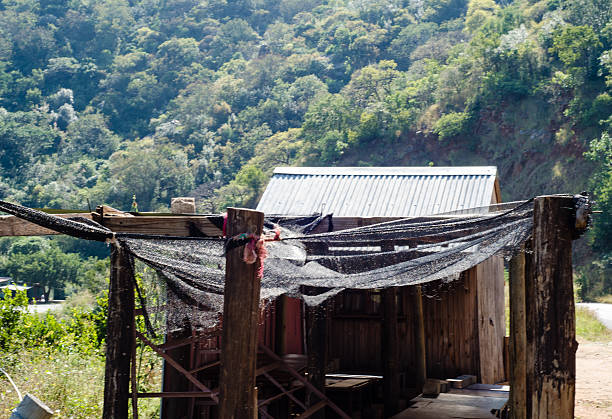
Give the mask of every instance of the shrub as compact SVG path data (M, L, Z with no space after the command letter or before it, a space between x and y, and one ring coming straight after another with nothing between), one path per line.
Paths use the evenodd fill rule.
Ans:
M453 112L441 116L435 124L433 130L438 136L439 140L442 140L454 137L463 133L467 130L470 120L470 115L463 112Z

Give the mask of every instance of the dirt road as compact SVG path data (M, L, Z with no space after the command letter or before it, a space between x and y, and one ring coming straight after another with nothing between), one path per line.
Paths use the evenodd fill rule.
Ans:
M606 343L597 343L585 341L579 341L579 347L577 352L576 367L576 395L575 418L587 419L612 418L612 398L609 387L609 384L612 378L612 342Z
M597 317L607 328L612 330L612 304L596 303L578 303L577 306L580 307L585 307L594 312Z

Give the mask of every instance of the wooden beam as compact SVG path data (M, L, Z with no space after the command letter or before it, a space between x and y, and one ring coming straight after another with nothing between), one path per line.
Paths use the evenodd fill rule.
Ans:
M257 352L260 280L257 274L260 264L259 259L253 264L246 264L242 259L244 245L226 252L226 272L224 300L222 346L220 374L220 405L219 418L251 419L257 417L257 406L255 400L255 375ZM261 235L263 231L264 213L246 209L228 208L227 217L227 236L232 237L241 233L250 233Z
M420 284L410 288L412 288L411 298L412 300L412 307L414 319L414 333L416 370L415 371L415 379L417 387L417 391L422 392L423 387L427 379L426 348L424 319L422 297L422 290Z
M128 403L130 391L129 387L130 379L130 364L134 335L134 294L132 273L129 253L117 244L113 244L111 248L111 269L108 300L107 335L106 342L106 357L103 419L128 419Z
M509 268L510 306L510 345L509 349L510 361L510 391L509 404L512 417L516 419L526 419L526 369L527 335L525 290L525 253L523 248L511 259Z
M29 236L52 235L62 234L46 228L45 228L33 223L11 215L4 216L0 216L0 236ZM56 216L64 218L77 217L82 217L92 219L91 213L72 213L68 214L53 214Z
M387 288L382 291L383 324L381 336L382 337L381 346L383 365L383 393L384 411L385 417L391 417L399 411L400 388L400 376L398 324L397 318L398 314L397 303L397 288Z
M214 237L222 237L222 216L200 216L168 215L166 216L104 216L102 219L102 224L114 232L137 233L142 234L193 237L201 236Z
M560 196L543 196L535 198L534 207L533 250L533 265L530 269L531 277L526 278L526 286L533 289L526 293L526 306L530 311L527 318L527 330L534 331L527 334L527 383L526 406L528 418L548 418L569 419L574 417L576 358L577 343L575 339L575 315L572 268L572 241L575 223L572 197Z

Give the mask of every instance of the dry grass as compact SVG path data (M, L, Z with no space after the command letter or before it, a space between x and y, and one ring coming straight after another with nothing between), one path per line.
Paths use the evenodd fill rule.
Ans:
M54 418L64 418L85 419L102 417L104 378L104 357L97 355L86 356L78 353L52 353L42 350L25 350L16 354L0 354L0 366L9 373L22 394L30 393L37 397L57 413ZM9 418L11 411L19 402L17 395L6 378L2 375L0 379L0 418ZM139 418L159 418L159 399L140 399L139 404ZM150 387L159 386L161 379L160 362L156 359L149 360L155 367L154 373L148 376L149 380L146 391L152 391ZM148 367L143 366L141 372L145 373Z
M3 354L0 358L0 364L9 373L22 394L30 393L37 397L55 411L58 418L90 418L101 417L102 409L102 403L104 367L104 359L98 356L85 356L73 353L63 354L50 354L41 350L31 351L25 350L17 354ZM19 403L17 395L7 380L3 378L0 382L0 417L10 417L10 411Z
M592 311L583 307L576 307L576 334L578 338L594 342L612 342L612 331L608 329L600 322Z
M599 303L603 303L612 304L612 294L606 294L608 295L600 296L595 298L595 301Z

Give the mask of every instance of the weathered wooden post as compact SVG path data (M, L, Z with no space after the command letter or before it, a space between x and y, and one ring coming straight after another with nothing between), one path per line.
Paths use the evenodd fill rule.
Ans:
M569 419L574 417L575 383L576 362L575 317L572 269L572 242L576 224L573 198L568 196L542 196L535 199L534 208L534 224L531 244L533 252L525 252L525 281L524 292L521 285L521 259L513 260L513 280L518 279L511 292L513 317L515 321L512 330L514 351L512 384L514 388L512 398L513 416L523 418L550 418ZM525 325L523 330L521 308L525 307ZM524 293L524 306L521 300ZM522 353L523 340L525 349Z
M307 307L306 326L307 340L307 363L308 381L318 390L324 394L325 392L325 373L327 362L327 341L329 308L328 303L324 302L318 306L312 307ZM314 413L310 416L317 419L323 419L325 416L325 409L318 409L321 402L321 398L312 392L307 392L306 406L313 409Z
M509 345L510 367L510 383L511 381L509 404L512 414L514 418L526 418L526 408L525 404L526 396L526 364L527 338L526 310L525 295L525 247L523 246L517 254L511 259L509 267L510 309L510 341Z
M228 250L226 256L226 275L224 297L223 328L220 379L220 419L252 419L257 417L257 411L255 387L260 287L260 279L257 274L260 264L259 258L254 264L246 264L243 260L243 246ZM227 236L231 237L243 233L252 233L260 236L263 231L264 213L247 209L227 208Z
M389 417L395 414L399 410L400 388L399 361L398 330L398 324L397 319L398 313L396 297L397 297L397 288L387 288L382 291L383 320L382 335L383 386L383 393L384 411L385 417Z
M134 298L133 275L129 253L117 243L112 243L111 248L111 266L108 302L107 334L106 345L106 358L103 419L128 419L128 409L130 374L130 364L134 335Z
M421 393L427 378L426 353L425 334L422 297L422 290L420 284L413 287L411 296L412 298L412 305L414 320L415 357L416 363L415 378L417 389Z

